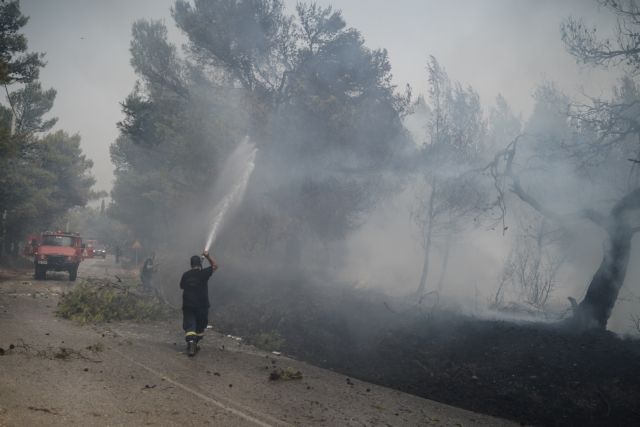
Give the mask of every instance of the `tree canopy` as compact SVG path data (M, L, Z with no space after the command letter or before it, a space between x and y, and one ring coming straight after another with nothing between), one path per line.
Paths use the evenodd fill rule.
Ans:
M93 163L83 155L80 145L80 136L69 134L61 130L48 134L58 119L46 117L53 106L56 94L55 89L43 89L37 79L40 69L44 64L42 54L27 52L27 39L20 31L29 20L21 13L18 0L0 4L0 79L6 90L8 106L0 106L0 214L2 218L3 241L0 247L0 253L7 251L17 252L18 244L28 233L39 232L51 226L72 207L85 205L95 195L91 189L95 181L90 172ZM18 85L17 89L11 91L8 87Z
M193 211L205 209L201 191L217 179L221 164L246 133L259 149L257 163L245 204L252 205L236 218L236 240L246 233L282 242L286 246L303 237L324 241L340 239L361 223L361 214L370 208L383 189L382 178L385 172L398 167L400 158L410 147L400 119L409 102L409 93L399 95L391 82L391 69L386 51L368 49L359 31L349 28L339 12L313 4L299 4L294 15L288 15L280 1L264 0L177 1L172 12L178 26L189 39L188 50L182 57L166 38L166 29L158 22L140 21L134 24L131 44L132 64L141 81L123 104L125 118L120 125L122 135L112 147L112 157L118 169L111 210L124 219L153 218L155 224L178 224L158 218L160 205L164 216L179 211L184 217L186 205ZM139 231L149 236L152 232L142 223ZM273 227L260 227L267 216ZM133 203L137 194L142 195L138 203ZM155 188L155 192L141 190Z
M19 0L14 0L0 3L0 82L4 84L19 83L30 83L38 78L40 68L44 66L44 54L32 52L27 52L27 38L19 32L27 23L29 18L25 16L21 13Z

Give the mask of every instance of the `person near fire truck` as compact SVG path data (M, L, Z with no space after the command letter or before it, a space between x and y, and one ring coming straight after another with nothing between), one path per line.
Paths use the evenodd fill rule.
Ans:
M153 277L157 269L157 265L154 263L155 259L155 253L153 253L146 258L141 269L140 276L143 285L143 289L147 291L153 289Z

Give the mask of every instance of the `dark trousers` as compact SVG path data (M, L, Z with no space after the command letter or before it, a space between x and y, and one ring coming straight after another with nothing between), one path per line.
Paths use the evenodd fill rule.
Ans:
M150 275L144 275L140 278L142 279L143 289L147 290L152 289L152 276Z
M208 307L183 307L183 328L185 332L185 337L186 341L200 341L204 335L204 330L206 329L208 322Z

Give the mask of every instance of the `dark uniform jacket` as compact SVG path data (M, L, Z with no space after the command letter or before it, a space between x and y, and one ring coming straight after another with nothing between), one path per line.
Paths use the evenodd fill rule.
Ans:
M182 307L195 308L201 308L210 306L208 294L208 280L213 273L213 269L211 266L203 269L191 269L183 274L180 283L180 288L183 289L183 303Z

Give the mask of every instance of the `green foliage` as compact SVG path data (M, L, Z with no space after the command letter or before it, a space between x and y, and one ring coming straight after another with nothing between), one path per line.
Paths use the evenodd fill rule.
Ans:
M12 114L10 109L0 106L0 158L7 158L16 156L19 148L19 140L11 135L11 128Z
M28 17L23 16L20 10L19 0L0 3L0 84L4 85L6 91L11 83L26 83L25 87L7 95L11 108L0 107L0 158L13 157L23 152L30 142L29 131L47 130L55 123L55 119L42 122L42 115L49 111L56 95L54 90L42 91L39 83L35 82L39 74L39 68L45 65L42 54L32 53L27 53L27 38L18 32L28 21ZM15 121L11 118L15 114ZM13 129L15 124L15 133Z
M236 1L210 1L196 0L193 5L188 1L180 0L174 5L173 14L177 24L190 38L192 51L204 63L213 63L218 62L247 89L259 91L261 96L270 97L276 96L278 91L278 80L283 70L291 61L290 53L293 47L291 37L292 32L291 19L284 14L283 5L280 0ZM280 67L280 73L272 71Z
M57 118L52 118L44 121L43 116L51 110L56 94L55 89L42 90L40 82L34 82L26 85L22 88L10 94L11 101L17 117L15 128L15 132L19 134L28 134L38 132L45 132L51 129L57 121Z
M391 185L382 182L412 148L400 122L410 100L410 92L399 95L393 85L387 51L367 49L360 32L348 27L340 12L315 5L297 5L297 15L288 15L280 0L176 1L172 16L189 40L187 58L181 58L177 49L167 41L167 29L159 22L137 21L132 28L131 62L140 80L123 104L124 119L119 125L122 134L110 149L116 169L116 180L112 194L111 215L132 227L135 235L147 241L185 239L184 229L192 229L199 212L208 210L207 190L217 179L221 164L246 133L259 149L256 169L250 182L245 207L228 227L239 241L247 233L253 241L282 242L287 248L303 237L323 242L340 239L362 223L363 216ZM285 258L298 251L278 248Z
M6 232L0 248L0 252L21 240L27 232L37 232L49 227L71 207L85 205L95 194L90 190L95 181L89 173L93 163L81 153L79 135L71 136L62 131L42 136L38 135L50 130L56 122L57 118L44 118L51 109L57 92L53 89L44 90L37 80L40 67L44 66L43 54L27 53L27 39L19 31L29 20L20 13L19 0L0 3L0 82L6 86L15 83L24 83L21 87L8 93L9 106L0 106L0 214L6 215L3 227Z
M91 188L95 181L89 173L93 163L82 154L79 135L70 136L62 130L39 139L34 139L24 154L13 158L0 159L0 211L7 210L6 228L8 236L17 240L23 234L33 229L40 231L48 227L71 207L84 205L93 195Z
M63 294L58 304L56 314L61 317L73 320L82 324L106 322L116 320L133 320L140 321L165 319L171 314L172 310L155 296L137 294L131 285L116 285L103 280L90 280L79 283L71 292Z
M251 341L252 344L261 349L268 351L276 351L280 350L284 347L285 341L284 339L277 330L272 330L274 331L260 333L254 337Z
M287 381L292 380L298 380L303 379L303 375L301 371L296 369L292 367L286 367L285 369L279 368L274 369L270 374L268 378L272 381L283 380Z
M131 63L136 73L140 75L157 87L170 87L177 95L184 96L188 94L184 82L184 66L177 56L176 48L167 42L167 30L163 23L156 21L147 21L141 20L133 23L132 32L131 52L132 56Z
M9 84L14 82L25 83L31 82L38 78L39 68L44 66L43 58L44 54L34 53L26 53L27 49L27 40L25 36L19 33L20 29L26 25L28 21L28 17L23 16L20 10L19 0L13 0L0 3L0 83L5 84Z
M110 148L115 170L116 180L111 194L113 202L108 210L109 215L130 227L136 237L148 248L183 237L180 226L191 220L191 212L207 209L210 201L201 197L201 191L210 187L222 163L242 134L240 123L245 120L245 115L235 105L237 94L204 77L200 70L190 66L177 56L176 48L166 41L167 31L162 23L151 21L139 21L134 24L131 46L132 64L141 80L123 103L124 120L119 123L121 135Z

